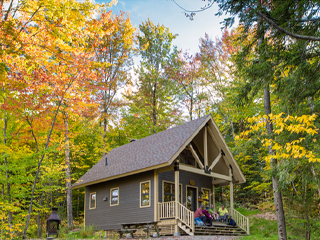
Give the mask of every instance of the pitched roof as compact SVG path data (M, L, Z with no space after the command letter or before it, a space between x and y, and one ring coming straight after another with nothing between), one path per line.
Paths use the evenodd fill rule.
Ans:
M96 164L75 183L73 184L73 188L76 188L88 185L90 183L95 183L101 180L127 173L146 168L163 164L168 164L169 160L175 155L191 136L204 124L209 120L208 115L197 119L175 127L166 130L116 148L112 150L107 154ZM105 158L107 158L108 165L105 164Z

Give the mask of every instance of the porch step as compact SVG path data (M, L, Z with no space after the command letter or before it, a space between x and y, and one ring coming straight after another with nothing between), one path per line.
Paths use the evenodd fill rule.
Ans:
M191 232L191 229L181 222L179 220L178 225L180 229L181 229L187 234L191 236L192 236L195 234Z
M224 225L220 225L219 223L219 226L211 226L213 227L207 226L204 228L197 226L195 228L195 235L215 235L234 236L243 236L248 234L243 230L240 228L236 226Z

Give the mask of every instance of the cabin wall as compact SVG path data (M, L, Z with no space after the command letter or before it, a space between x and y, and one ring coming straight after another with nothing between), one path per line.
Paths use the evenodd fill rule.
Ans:
M85 226L93 225L98 230L103 230L120 229L121 227L120 223L138 222L145 221L154 221L154 203L153 199L154 195L153 190L154 172L153 170L133 175L126 177L92 185L86 187L85 192L86 196L85 207ZM140 208L140 182L148 181L149 179L150 181L151 206ZM119 187L119 205L115 206L110 206L111 197L109 189ZM96 191L96 209L89 209L90 193L92 193ZM107 201L102 200L107 197Z
M191 186L190 181L191 180L192 180L196 183L191 187L198 187L197 192L201 191L201 188L205 188L210 189L210 193L212 194L212 178L194 173L183 171L180 170L179 175L179 184L182 184L182 204L185 205L186 201L186 188L187 186ZM174 183L175 179L174 178L174 171L169 171L165 172L159 173L159 202L162 202L163 196L162 184L163 180L169 181ZM210 201L212 204L212 197L210 197ZM198 207L202 204L198 202Z

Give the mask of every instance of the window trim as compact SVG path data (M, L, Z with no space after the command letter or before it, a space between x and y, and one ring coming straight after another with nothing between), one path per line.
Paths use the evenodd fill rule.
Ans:
M196 190L196 204L197 202L196 211L199 207L199 202L198 198L199 200L198 187L197 186L187 185L186 186L186 202L185 207L187 207L187 192L188 194L187 189L189 187L197 189Z
M168 181L166 180L162 180L162 201L164 204L164 185L165 181L166 183L170 183L174 185L175 185L175 182ZM183 204L183 184L181 183L179 183L179 186L181 190L180 197L181 195L181 202L179 203Z
M120 196L119 191L119 187L114 187L116 188L111 188L110 191L110 206L115 206L119 205L119 199L120 201L119 194ZM117 204L112 204L112 191L114 190L117 189L118 191L118 200Z
M209 209L211 206L211 189L202 187L201 190L202 193L203 191L204 190L208 190L209 191L208 195L209 201Z
M96 209L96 202L97 196L96 192L92 192L91 194L90 192L89 199L89 210L94 209ZM95 207L91 207L91 197L94 193L95 195Z
M140 208L151 207L151 192L152 194L151 187L151 180L147 180L147 181L140 182L139 186L140 190ZM142 199L142 184L144 184L145 183L149 183L149 205L147 205L143 206L141 201Z

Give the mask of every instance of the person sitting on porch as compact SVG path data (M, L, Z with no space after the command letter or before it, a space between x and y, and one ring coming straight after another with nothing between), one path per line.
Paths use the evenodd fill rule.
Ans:
M221 208L220 207L218 212L219 214L219 220L224 220L222 221L227 222L228 218L228 210L226 209L224 203Z
M212 217L209 213L208 210L202 210L202 212L205 216L206 218L206 222L209 222L211 227L212 225Z
M199 209L196 210L194 216L195 220L196 218L200 218L204 223L205 226L206 224L207 219L206 217L203 213L202 211L204 210L204 205L202 204ZM209 218L210 224L211 227L212 225L212 220L213 219Z
M217 220L219 218L219 214L215 212L214 208L214 204L212 204L210 209L208 210L209 214L213 217L213 219Z

